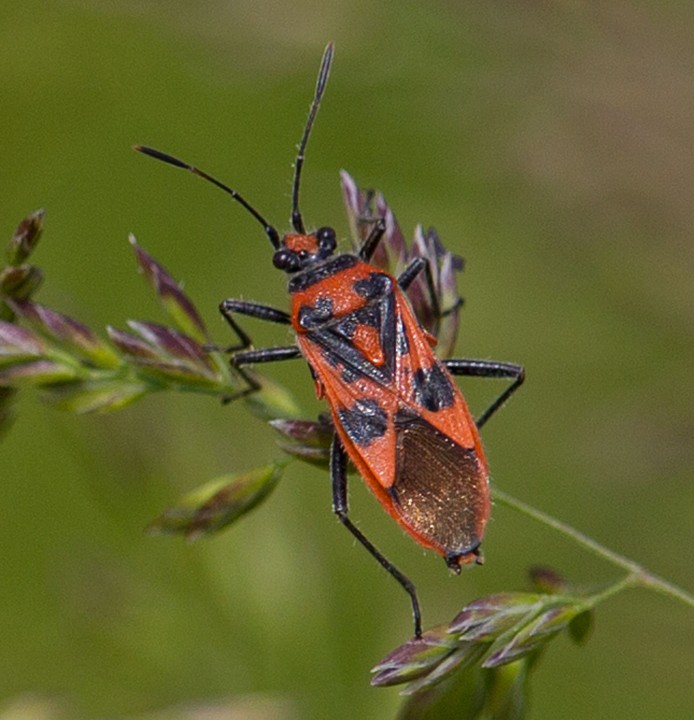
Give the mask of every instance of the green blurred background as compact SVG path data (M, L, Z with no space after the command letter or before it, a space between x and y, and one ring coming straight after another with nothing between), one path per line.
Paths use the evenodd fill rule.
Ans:
M500 487L563 519L684 587L692 588L694 295L694 9L689 2L318 2L104 2L5 0L0 7L0 231L6 239L27 213L45 206L48 227L34 259L49 276L38 299L97 328L131 319L163 319L136 269L126 237L129 230L184 283L221 343L229 336L215 309L222 297L238 296L285 306L284 277L272 269L268 243L254 221L212 187L131 152L132 143L152 144L197 164L238 188L282 229L288 219L291 167L325 41L336 41L336 63L306 164L303 206L308 225L332 224L347 233L336 172L346 167L362 185L382 188L408 235L416 222L435 225L449 246L467 258L459 355L518 361L527 366L527 385L484 431L493 477ZM180 494L223 472L247 469L279 455L271 430L242 410L192 396L155 396L112 416L76 417L47 408L28 392L21 397L18 420L2 442L0 496L0 697L15 707L28 697L57 699L68 718L179 717L165 708L217 702L222 718L392 718L399 703L396 691L369 688L368 668L411 633L408 599L334 520L327 473L294 463L272 500L224 535L194 544L143 535L143 527ZM550 649L533 680L531 718L691 718L694 623L686 608L645 591L629 591L599 609L594 635L582 650L560 638ZM496 507L485 543L486 565L455 578L399 531L357 481L352 484L352 511L359 524L419 586L427 625L447 621L468 601L487 592L523 588L528 565L549 564L578 582L609 580L619 572L506 508ZM272 370L313 413L312 383L300 362ZM285 330L250 322L257 345L287 343ZM494 383L463 384L474 409L493 397ZM37 705L25 717L41 718Z

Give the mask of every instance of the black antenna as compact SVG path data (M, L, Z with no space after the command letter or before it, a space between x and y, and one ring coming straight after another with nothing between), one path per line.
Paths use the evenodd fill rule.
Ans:
M275 227L268 223L262 215L251 205L235 190L222 183L212 176L197 168L172 156L152 148L144 146L136 145L133 149L144 154L177 167L187 170L213 184L228 194L248 211L257 220L262 224L266 234L275 249L278 249L280 244L279 234Z
M333 45L331 41L325 48L317 80L315 93L299 147L296 160L292 196L292 208L291 223L297 233L305 234L305 229L301 213L299 209L299 198L300 178L304 160L307 143L325 90L331 66L333 55Z

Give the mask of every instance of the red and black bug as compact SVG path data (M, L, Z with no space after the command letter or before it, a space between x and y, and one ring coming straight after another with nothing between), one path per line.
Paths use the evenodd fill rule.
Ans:
M303 357L309 364L318 396L327 399L334 428L330 462L334 513L356 538L402 586L412 599L415 637L421 636L421 613L414 584L380 553L348 517L347 464L349 458L383 507L417 543L442 555L448 567L458 573L462 564L480 561L480 545L490 512L490 495L487 464L478 430L524 381L524 368L510 363L465 359L438 359L433 351L435 340L419 323L404 292L422 271L432 292L431 269L424 258L414 258L398 278L368 263L385 232L385 222L377 220L358 254L336 254L336 232L329 226L307 233L299 207L300 180L307 143L326 85L334 51L331 43L325 50L310 111L299 147L294 173L291 222L294 232L281 235L241 194L200 170L169 155L137 145L139 151L205 178L229 194L261 223L274 249L273 264L288 274L291 312L252 302L230 299L223 301L219 309L238 337L231 361L249 385L240 395L259 389L257 382L243 368L249 365ZM472 417L452 375L509 378L512 382L476 421ZM236 313L293 327L297 345L250 350L251 339L235 318Z

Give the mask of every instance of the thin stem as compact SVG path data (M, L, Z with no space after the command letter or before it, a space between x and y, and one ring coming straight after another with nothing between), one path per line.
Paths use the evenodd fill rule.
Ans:
M494 487L493 492L494 500L523 514L565 535L603 559L629 572L624 586L639 586L657 591L694 608L694 596L683 589L652 573L634 561L605 547L590 537L569 525L518 499Z
M605 588L601 591L596 593L589 598L589 607L594 607L622 591L622 590L633 587L637 584L635 575L630 573Z

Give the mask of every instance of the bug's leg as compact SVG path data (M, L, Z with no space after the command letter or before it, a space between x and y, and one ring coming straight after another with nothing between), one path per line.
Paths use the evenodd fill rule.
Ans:
M415 585L379 552L368 539L351 521L348 516L347 485L347 455L338 437L334 435L331 447L330 464L333 500L333 510L341 522L380 564L403 588L410 596L414 620L414 632L415 638L420 638L422 634L421 623L421 613Z
M516 364L483 360L453 359L447 359L442 361L453 375L509 379L514 380L476 420L477 427L481 428L521 385L525 378L525 372L523 367ZM430 263L425 258L419 257L413 259L398 278L398 284L405 292L423 269L425 273L426 283L430 293L433 315L438 318L444 317L459 308L463 301L460 297L456 304L442 312L439 305L434 286Z
M420 273L424 271L426 284L433 316L438 319L446 316L458 309L463 303L463 299L459 297L453 306L442 311L439 304L439 300L436 291L430 263L423 257L417 257L412 259L406 268L397 279L398 284L403 291L407 290ZM359 255L361 259L366 261L370 260L385 232L386 227L384 219L378 219L360 251Z
M260 384L253 375L242 367L254 363L269 362L300 357L300 352L297 346L270 348L241 352L252 345L251 338L234 318L234 313L242 314L271 322L282 324L291 324L291 317L285 312L275 308L257 303L232 299L227 299L220 304L220 312L238 337L238 343L224 348L211 348L228 353L235 353L231 359L231 364L246 383L246 387L223 398L223 403L228 403L257 391L260 389Z
M406 291L422 270L426 272L428 277L428 281L433 287L433 279L431 276L431 270L429 264L425 258L421 257L417 257L412 259L406 268L397 278L398 284L403 291Z
M517 364L484 360L456 359L447 359L442 361L452 375L508 379L514 380L495 400L476 421L477 428L481 428L489 419L508 399L521 385L525 378L525 372L523 367Z
M239 343L222 348L223 352L230 353L250 347L252 343L250 336L246 333L233 316L234 312L267 321L282 324L291 324L291 317L285 311L257 303L233 299L227 299L220 304L219 308L222 315L238 337Z
M430 263L426 258L420 257L415 257L408 265L398 278L398 284L403 291L406 291L422 271L424 271L426 284L432 313L435 319L439 319L448 315L460 307L463 303L462 298L458 298L455 304L451 307L443 311L441 310L437 293L435 287Z
M301 357L301 352L297 346L283 346L258 349L235 353L229 361L232 366L247 384L247 387L224 397L222 402L226 404L260 390L261 385L255 377L243 367L256 363L273 362L294 359Z
M375 223L364 243L359 251L359 258L367 263L370 260L378 246L386 230L385 219L379 218Z

